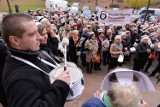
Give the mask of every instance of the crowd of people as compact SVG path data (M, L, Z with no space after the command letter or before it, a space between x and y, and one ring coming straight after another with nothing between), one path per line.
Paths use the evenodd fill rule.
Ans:
M133 19L131 23L129 23L124 26L114 26L111 22L107 25L98 22L98 17L94 14L89 18L82 15L76 15L69 13L60 12L58 13L50 12L46 12L42 13L41 11L33 12L35 11L30 11L27 13L16 13L5 16L2 21L1 30L0 51L0 60L1 80L0 84L4 88L0 91L5 93L6 98L1 98L2 104L6 107L27 107L34 106L32 107L41 106L49 107L53 106L58 107L63 107L67 96L69 92L69 87L70 79L69 71L65 71L59 76L57 78L53 84L51 84L48 78L48 74L53 68L52 66L48 66L41 61L42 58L54 65L63 62L64 52L65 51L62 45L62 38L69 38L69 44L67 48L67 61L70 61L74 63L78 66L80 60L82 65L82 66L86 68L86 72L89 74L93 73L93 71L101 70L102 65L108 68L108 72L114 69L118 66L123 66L126 62L128 63L133 59L134 61L133 70L145 72L149 72L149 68L150 68L154 60L158 59L158 64L155 69L149 76L154 76L155 74L160 72L160 56L159 52L160 46L160 29L159 18L153 18L148 22L141 24L141 18ZM118 60L120 56L124 56L124 60L120 63ZM136 51L132 52L131 48L135 47ZM26 93L26 90L31 90Z
M38 24L39 22L45 26L48 34L47 45L52 51L54 55L63 57L63 50L58 47L61 42L63 37L67 37L69 40L69 45L67 51L67 60L78 64L78 60L80 59L82 63L82 66L86 67L86 73L92 73L92 67L96 71L101 69L102 63L104 66L109 65L108 70L114 69L118 66L121 66L127 62L130 62L132 58L134 61L133 70L148 72L156 56L159 57L159 52L160 44L159 46L160 35L160 31L159 18L152 18L144 24L141 23L143 19L139 18L133 19L131 23L129 23L124 26L115 26L110 23L107 25L98 22L98 17L94 14L89 18L82 15L77 15L69 13L57 13L50 12L43 14L39 11L35 12L30 13ZM121 55L125 56L123 62L118 62L117 58ZM150 76L154 75L159 71L154 70ZM132 52L131 49L133 46L136 50L136 52Z

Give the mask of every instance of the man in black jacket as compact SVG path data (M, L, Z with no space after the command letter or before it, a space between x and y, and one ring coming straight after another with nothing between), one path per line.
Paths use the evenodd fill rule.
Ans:
M147 59L149 56L151 52L150 46L148 45L149 37L146 35L144 35L141 40L141 44L140 42L136 48L136 53L134 59L134 61L133 70L140 71L142 71L146 63Z
M6 100L5 95L2 84L2 72L4 67L5 61L5 59L7 55L7 47L3 42L1 36L1 31L0 34L0 101L4 107L5 107L6 102L5 98Z
M37 27L34 21L30 15L19 13L13 13L15 14L10 14L4 17L2 21L2 32L5 42L9 48L10 53L12 54L7 57L5 64L2 77L3 85L7 99L8 105L8 107L63 107L70 89L68 83L69 85L70 79L69 72L65 71L58 76L52 84L50 81L50 79L48 75L47 75L50 71L49 67L46 64L42 63L42 60L38 58L39 52L39 48L41 36L39 34L37 30Z

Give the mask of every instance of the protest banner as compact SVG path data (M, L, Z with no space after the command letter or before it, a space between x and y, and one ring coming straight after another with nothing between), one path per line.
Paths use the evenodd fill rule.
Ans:
M119 26L119 25L123 26L127 24L127 23L131 23L132 9L118 10L110 10L101 8L99 12L98 13L98 22L100 23L104 23L107 24L105 25L112 24L115 26Z

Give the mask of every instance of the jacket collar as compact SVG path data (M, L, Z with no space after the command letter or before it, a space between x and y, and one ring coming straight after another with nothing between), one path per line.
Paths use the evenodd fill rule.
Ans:
M35 52L28 50L20 50L13 48L10 47L8 48L12 55L20 57L31 61L36 59L40 53L40 51L35 51Z

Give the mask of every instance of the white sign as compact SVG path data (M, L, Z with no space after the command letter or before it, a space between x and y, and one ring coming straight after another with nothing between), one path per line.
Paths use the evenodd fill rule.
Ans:
M119 26L119 25L123 26L129 23L131 23L131 21L132 9L118 10L110 10L101 8L98 14L98 22L103 23L107 24L105 25L112 24L115 26Z

